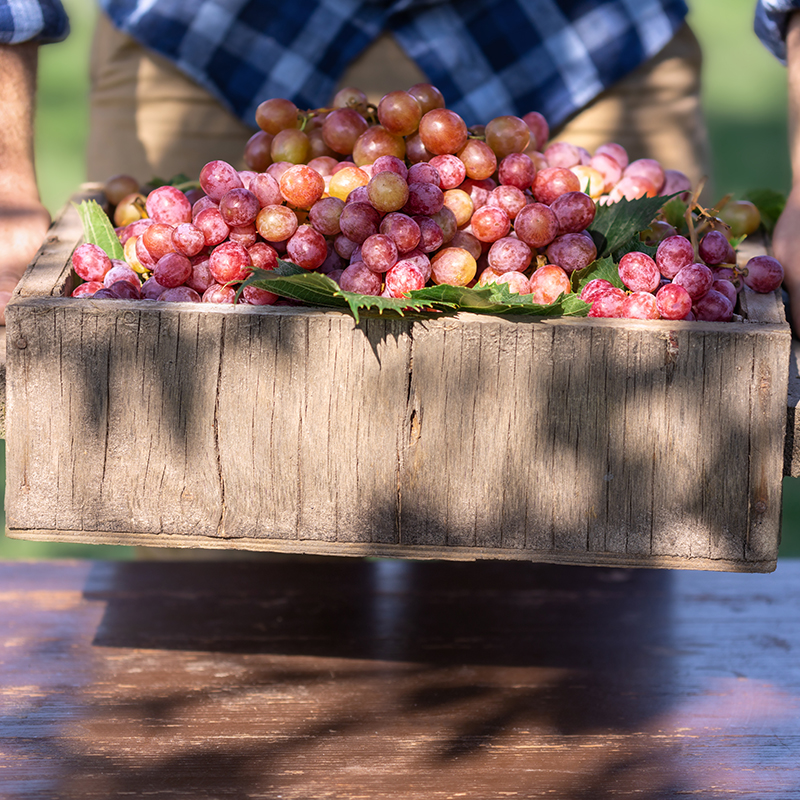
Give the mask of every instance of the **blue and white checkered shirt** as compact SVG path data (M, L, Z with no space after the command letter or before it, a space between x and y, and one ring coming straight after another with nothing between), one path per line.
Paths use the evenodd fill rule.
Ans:
M795 11L800 9L800 0L759 0L756 5L754 29L760 40L782 63L786 64L786 34L789 16Z
M664 47L683 24L688 10L684 0L409 0L137 0L99 0L117 28L168 59L220 99L246 123L253 125L257 104L270 97L289 97L303 108L323 107L330 100L337 81L351 61L384 31L390 30L400 45L445 96L448 107L459 113L468 124L484 123L496 115L540 111L554 127ZM51 6L55 3L0 0L0 20L21 5ZM60 34L45 31L51 40Z

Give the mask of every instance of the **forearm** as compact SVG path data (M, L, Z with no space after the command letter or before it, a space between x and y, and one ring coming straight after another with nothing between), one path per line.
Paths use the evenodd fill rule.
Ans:
M788 27L786 40L787 54L787 89L789 132L789 152L792 171L793 185L800 185L800 10L791 16Z
M33 146L36 76L38 45L31 42L17 45L0 45L0 74L4 77L0 84L0 106L3 110L3 124L0 128L0 197L17 195L22 203L35 202L39 199L36 181Z

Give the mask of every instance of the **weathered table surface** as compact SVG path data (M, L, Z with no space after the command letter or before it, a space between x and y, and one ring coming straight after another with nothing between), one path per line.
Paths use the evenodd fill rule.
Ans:
M83 800L154 796L161 798L425 798L566 798L573 800L696 798L800 799L800 562L784 561L769 575L563 567L515 562L427 562L296 557L214 561L0 563L0 795L6 800L53 798Z

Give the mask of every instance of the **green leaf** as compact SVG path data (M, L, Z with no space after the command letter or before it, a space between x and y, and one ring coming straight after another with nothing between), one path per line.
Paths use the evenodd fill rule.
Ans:
M786 196L779 192L769 189L756 189L747 193L743 198L755 204L761 214L761 222L767 233L771 235L778 220L786 204Z
M572 280L575 291L579 294L589 281L595 279L603 279L608 281L614 286L624 290L625 287L619 276L618 266L610 256L596 261L589 265L584 269L573 273Z
M671 196L667 197L661 196L649 198L643 197L631 201L624 199L617 202L598 206L594 220L587 229L596 243L599 259L612 254L642 230L648 227Z
M84 200L80 204L74 205L82 221L85 241L97 245L111 258L124 259L124 251L108 215L95 200Z
M662 208L661 212L666 222L673 226L679 232L686 229L686 220L685 215L688 205L678 197L674 197L665 203Z

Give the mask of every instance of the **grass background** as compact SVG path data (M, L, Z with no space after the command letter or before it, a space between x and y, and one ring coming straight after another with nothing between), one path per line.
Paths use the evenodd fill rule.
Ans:
M754 0L699 0L691 4L690 21L704 50L704 101L714 157L714 183L719 197L730 191L740 196L749 190L766 187L786 192L790 185L786 128L785 70L760 44L752 31ZM85 179L84 147L87 135L87 83L90 39L95 15L95 0L63 0L71 19L72 32L67 41L41 49L37 119L37 170L43 199L52 214L62 207L74 189ZM131 548L25 542L0 537L0 559L57 557L126 558L133 556ZM780 558L800 557L800 479L786 479L784 484L783 529ZM0 449L0 475L5 475L4 450Z

